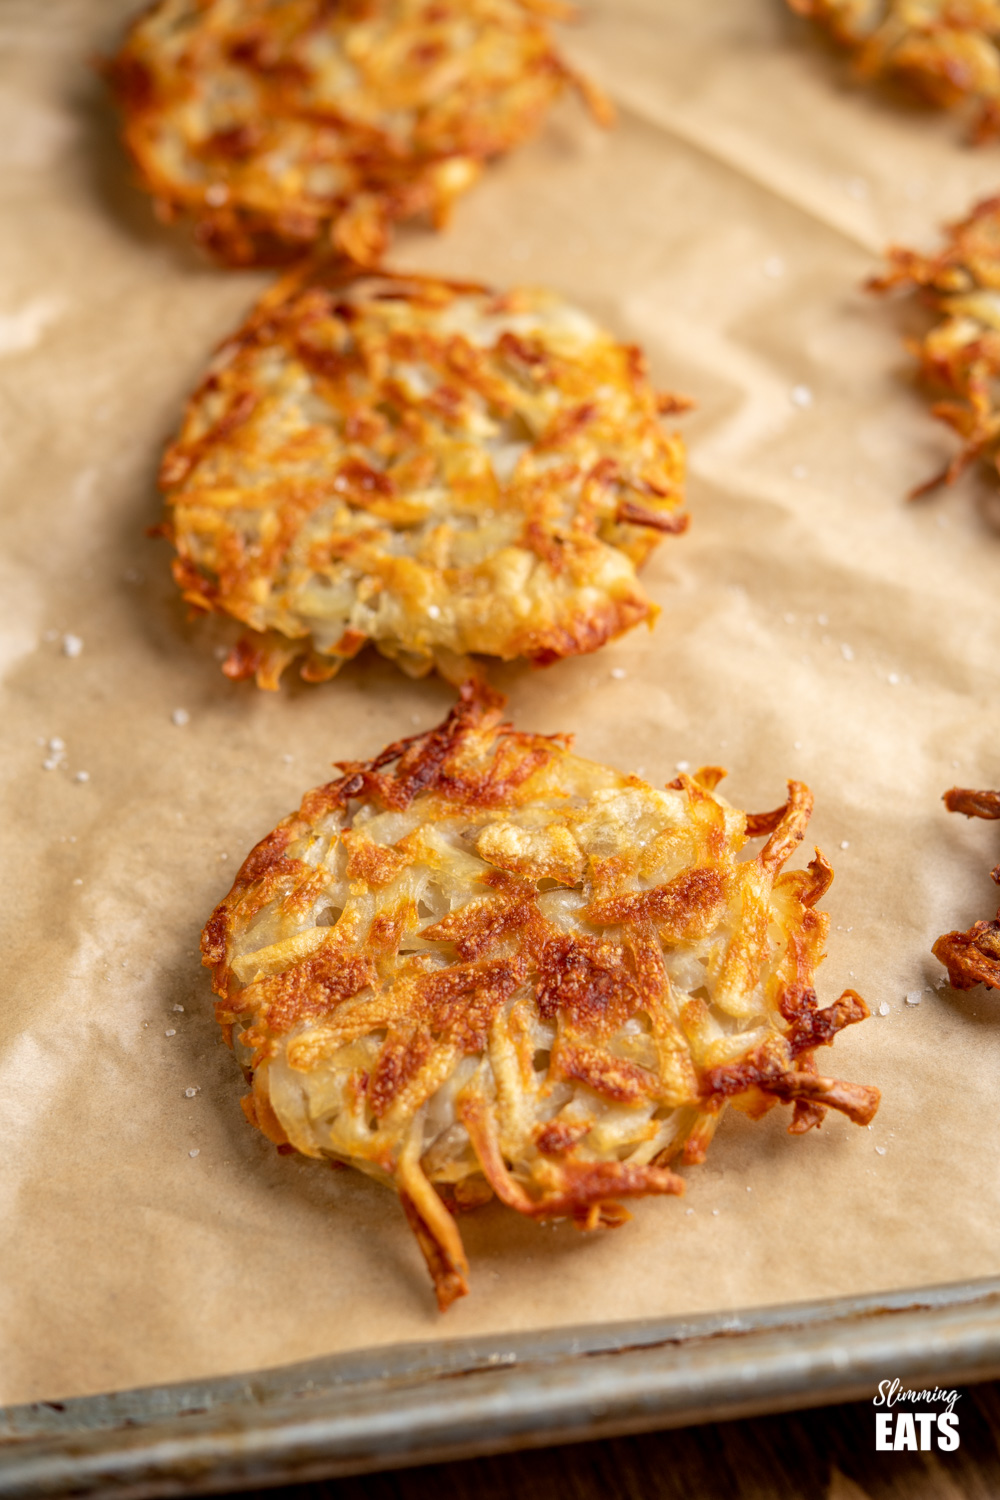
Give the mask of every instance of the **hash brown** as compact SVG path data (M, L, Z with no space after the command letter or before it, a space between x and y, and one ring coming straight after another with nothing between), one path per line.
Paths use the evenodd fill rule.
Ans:
M578 77L556 51L543 17L566 17L569 11L556 0L286 0L159 0L135 20L122 47L104 69L123 115L125 144L143 185L153 194L160 217L193 219L196 238L213 256L232 266L278 264L294 260L326 238L359 264L378 261L394 221L428 213L441 224L454 200L474 182L486 161L511 149L535 131L549 105L568 84L576 86L602 123L610 123L611 107L594 87Z
M279 1147L348 1164L395 1188L430 1270L442 1310L467 1291L467 1263L453 1213L492 1197L534 1219L570 1217L583 1230L617 1226L628 1218L621 1199L684 1190L670 1163L702 1161L727 1101L757 1118L779 1101L792 1104L791 1133L818 1126L829 1106L864 1125L878 1108L878 1091L819 1075L814 1052L869 1012L852 989L821 1010L813 984L829 923L815 907L833 876L819 850L807 869L781 873L803 836L813 802L807 786L791 781L782 807L755 817L733 808L714 790L725 772L710 766L663 789L571 754L567 737L519 733L501 722L503 699L481 684L468 684L444 724L391 745L369 762L340 764L341 777L317 789L252 851L202 933L203 962L212 969L218 1017L253 1083L244 1112ZM765 840L754 858L741 854L747 839Z
M969 103L975 110L971 131L973 141L981 143L1000 133L1000 3L996 0L787 0L792 10L821 24L836 42L852 50L859 75L871 79L883 78L902 85L926 103L940 108L955 108Z
M986 459L996 468L1000 438L1000 411L995 386L1000 364L1000 196L980 202L965 219L950 226L947 244L936 256L926 256L896 245L888 251L888 272L869 281L870 289L882 292L905 286L917 288L937 320L922 339L909 341L908 347L919 361L919 375L928 387L948 394L932 407L933 414L951 426L961 439L963 445L945 469L912 492L918 497L943 482L951 483L977 458Z
M953 931L940 937L931 950L948 971L949 981L954 988L964 990L979 984L1000 990L1000 910L995 920L977 922L967 931ZM943 799L949 811L964 813L968 817L1000 820L1000 791L951 788ZM992 871L993 880L1000 884L1000 863Z
M289 273L220 349L161 467L177 583L194 609L228 614L251 628L225 663L227 674L273 689L290 660L310 682L329 678L369 641L413 676L437 669L456 684L473 672L467 653L547 663L596 648L656 614L635 573L663 534L682 531L683 446L658 420L688 403L653 391L640 349L617 342L584 313L545 291L493 292L481 286L416 276L346 275L330 264Z

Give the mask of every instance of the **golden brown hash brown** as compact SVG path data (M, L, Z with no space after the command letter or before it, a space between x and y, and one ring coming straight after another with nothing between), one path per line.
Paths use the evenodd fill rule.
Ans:
M995 921L978 921L967 931L954 931L944 935L934 944L933 953L947 969L950 983L954 988L964 990L979 984L1000 990L1000 910ZM968 817L1000 820L1000 792L953 788L945 794L943 799L949 811L964 813ZM1000 864L992 870L992 878L1000 885Z
M872 290L885 291L907 285L917 288L938 320L924 337L907 345L919 362L921 379L931 388L948 393L948 399L936 402L931 411L955 430L962 440L962 447L945 469L913 492L917 497L943 482L952 483L974 459L982 457L996 466L1000 441L1000 398L996 387L1000 371L1000 196L978 204L966 219L951 226L947 246L936 256L924 256L903 247L889 248L889 271L869 283Z
M757 1118L779 1101L793 1104L791 1133L817 1126L830 1106L865 1124L877 1110L878 1091L819 1075L813 1053L869 1011L853 990L820 1010L813 985L829 922L815 907L833 875L819 850L807 870L781 873L804 833L813 802L807 786L791 781L786 802L773 812L748 817L716 794L719 767L680 776L664 790L571 754L567 737L520 734L500 722L504 699L471 683L440 727L394 744L368 763L340 763L341 777L317 789L253 850L205 928L201 947L218 995L217 1014L253 1082L245 1113L278 1146L352 1165L396 1188L429 1267L442 1309L467 1290L467 1266L453 1212L492 1197L533 1218L571 1217L584 1230L618 1225L628 1218L620 1199L683 1191L670 1161L701 1162L727 1101ZM766 840L754 858L740 856L747 838Z
M550 103L569 82L580 89L596 117L609 124L611 107L558 56L542 17L570 14L558 0L160 0L134 22L122 48L105 69L124 116L124 141L145 187L153 194L161 217L193 219L196 237L213 255L230 265L275 264L295 259L327 235L348 256L366 265L380 258L392 222L428 212L440 224L454 199L472 184L487 160L507 151L534 132Z
M683 531L681 439L664 433L657 416L687 404L652 390L639 348L618 343L585 314L544 291L492 292L480 286L385 274L346 276L329 266L289 274L218 353L162 466L177 582L195 609L229 614L251 628L225 664L228 675L276 688L282 669L297 656L307 681L328 679L369 641L413 676L435 668L456 683L471 675L466 652L547 662L596 648L656 613L635 574L663 533Z
M902 85L931 106L953 108L969 103L976 108L970 135L979 144L1000 133L1000 3L996 0L787 0L793 10L820 23L836 41L852 50L859 73L868 79L885 78Z

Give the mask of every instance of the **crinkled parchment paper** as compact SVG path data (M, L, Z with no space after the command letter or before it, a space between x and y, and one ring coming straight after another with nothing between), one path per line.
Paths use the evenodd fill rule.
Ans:
M0 1011L0 1401L16 1402L229 1372L387 1342L734 1307L996 1274L1000 1266L1000 999L934 987L933 937L993 911L997 828L948 816L938 799L948 785L1000 782L1000 546L979 475L916 506L903 499L950 448L911 384L900 337L917 313L857 290L889 239L935 244L935 225L1000 184L1000 150L968 151L958 124L851 86L843 64L771 0L590 0L565 46L617 99L621 124L605 135L567 98L538 139L486 175L443 236L408 230L396 242L399 265L556 287L648 351L657 383L690 393L691 533L665 542L644 574L663 616L591 659L497 673L521 726L576 731L580 752L667 780L679 762L727 764L729 796L754 811L776 805L791 774L816 791L815 838L837 866L823 1004L851 983L883 1014L840 1037L823 1065L884 1090L871 1130L834 1116L804 1139L787 1138L783 1109L756 1125L730 1114L683 1201L648 1201L613 1235L533 1225L494 1205L464 1220L473 1294L440 1319L420 1256L392 1195L359 1176L277 1154L240 1114L241 1075L218 1036L196 951L199 929L247 851L338 758L360 757L444 714L452 694L367 656L326 686L267 695L223 679L215 656L226 628L187 623L168 575L168 548L143 534L159 513L153 473L187 389L266 278L216 271L156 221L130 182L88 57L112 45L131 6L123 0L3 0L0 4L0 461L3 489L3 1002Z

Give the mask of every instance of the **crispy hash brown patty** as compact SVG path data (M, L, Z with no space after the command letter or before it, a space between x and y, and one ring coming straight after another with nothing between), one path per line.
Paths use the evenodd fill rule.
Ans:
M953 109L969 102L976 107L971 134L978 144L1000 133L1000 4L995 0L861 0L787 0L792 10L818 21L837 42L853 50L859 74L870 79L885 78L901 84L930 105Z
M995 920L977 922L967 931L953 931L940 937L934 945L932 952L947 969L950 983L956 989L969 989L978 984L1000 990L1000 910ZM1000 820L1000 791L953 788L945 794L943 799L949 811L964 813L967 817ZM992 878L1000 885L1000 863L992 870Z
M1000 197L979 203L965 220L951 226L947 245L937 256L924 256L903 247L890 248L888 272L868 283L874 291L887 291L903 285L918 288L937 320L922 340L911 341L909 347L919 362L921 379L950 398L934 404L932 413L952 427L962 439L962 447L944 471L913 492L919 496L942 482L952 482L978 457L989 459L996 468L1000 441L1000 395L996 386L1000 371Z
M620 344L579 311L548 292L525 290L500 294L472 285L382 274L346 280L330 267L288 275L222 348L187 411L180 436L166 455L160 473L170 516L165 530L176 546L175 577L194 608L228 613L252 628L225 665L228 675L275 688L283 668L297 656L306 680L328 679L369 641L414 676L437 667L454 682L470 676L469 652L542 663L589 650L656 614L635 573L664 532L683 531L681 439L664 433L657 416L687 403L653 392L639 348Z
M258 0L161 0L134 22L123 47L105 69L124 116L124 141L144 185L154 195L161 218L193 218L197 239L214 255L230 265L273 264L295 259L331 230L334 244L358 262L371 263L383 251L390 222L427 212L442 222L453 199L474 181L486 160L506 151L533 133L551 102L570 81L580 88L598 119L610 123L610 107L593 87L580 81L559 57L540 15L566 15L563 6L543 0Z
M430 1269L442 1309L467 1290L467 1266L453 1212L491 1197L535 1219L569 1216L587 1230L627 1220L621 1198L683 1191L669 1161L701 1162L727 1100L757 1117L779 1101L793 1103L792 1133L818 1125L830 1106L865 1124L877 1110L878 1091L819 1075L813 1052L869 1012L853 990L821 1010L812 984L829 923L815 908L833 873L818 850L807 871L781 872L803 835L813 801L807 787L792 781L787 802L772 813L748 817L717 796L718 767L679 777L665 790L570 754L566 738L521 734L500 723L503 699L471 684L441 727L390 746L369 763L341 764L342 777L307 794L300 809L255 847L205 928L201 946L218 994L217 1015L253 1083L244 1111L276 1144L357 1167L396 1189ZM755 858L738 857L748 837L767 839Z

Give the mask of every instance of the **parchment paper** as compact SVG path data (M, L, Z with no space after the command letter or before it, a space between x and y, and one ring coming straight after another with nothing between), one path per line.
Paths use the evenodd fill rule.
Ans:
M19 1402L236 1371L375 1344L761 1304L995 1274L1000 1268L1000 1002L985 991L935 990L934 936L993 912L997 828L948 816L938 798L949 784L998 785L1000 545L979 476L914 507L903 499L951 447L911 385L900 336L916 314L858 292L889 239L935 245L937 223L1000 184L1000 151L968 151L957 123L849 86L844 66L772 0L590 0L565 46L617 99L621 124L606 136L567 99L538 139L487 174L443 236L408 230L397 241L398 264L556 288L647 349L657 383L690 393L691 533L662 547L644 574L663 616L595 657L497 674L521 726L576 731L580 752L666 780L680 761L729 765L728 795L754 811L780 802L787 775L806 778L818 798L813 835L837 866L823 1003L852 983L884 1014L840 1037L823 1064L885 1093L870 1130L834 1117L802 1140L786 1137L784 1110L755 1125L730 1114L683 1201L645 1201L614 1235L536 1226L495 1205L463 1220L473 1293L440 1319L417 1248L392 1195L357 1175L278 1155L239 1113L240 1076L212 1021L209 986L196 957L198 931L247 850L340 758L362 756L444 714L452 693L366 656L330 685L269 695L224 680L214 657L226 628L188 625L168 576L169 549L143 535L159 513L153 478L160 451L207 356L268 279L216 271L156 221L130 181L87 57L115 43L127 0L3 0L0 4L0 378L2 382L4 867L0 1096L2 1200L0 1401Z

